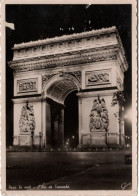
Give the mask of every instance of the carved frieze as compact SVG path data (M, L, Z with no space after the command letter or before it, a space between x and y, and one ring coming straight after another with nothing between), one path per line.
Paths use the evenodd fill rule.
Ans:
M93 74L88 77L88 83L96 83L97 82L98 83L109 82L109 74L107 73L104 73L100 74Z
M108 113L106 106L106 104L104 98L102 98L98 97L98 98L94 100L93 105L90 116L90 123L89 125L91 133L93 131L107 131L109 122Z
M37 92L38 88L38 79L36 78L31 78L33 79L28 79L18 80L17 83L17 93L24 93L33 92Z
M44 40L40 40L26 43L19 44L15 44L13 49L14 51L14 59L23 59L25 56L32 55L34 56L34 53L36 53L36 55L43 53L44 50L47 56L50 53L56 53L60 52L56 49L59 48L64 52L70 50L68 49L75 50L78 48L85 48L91 45L91 46L95 47L95 45L97 46L98 44L101 45L108 43L107 39L108 40L109 39L106 34L102 33L103 31L105 32L106 31L110 38L112 36L111 43L117 43L115 42L116 38L116 34L113 33L117 30L115 29L117 28L113 27L110 29L111 28L104 29L81 33L79 34L66 35L59 37ZM17 51L19 50L21 51L20 55L19 52L17 55ZM108 33L109 29L111 31Z
M31 134L33 132L34 132L36 124L35 123L34 111L33 106L29 106L28 103L25 107L24 105L21 112L21 114L19 122L20 134L27 134L25 133L29 134L27 133Z
M111 74L110 70L103 70L99 71L96 71L86 72L86 86L100 85L103 84L110 84L111 82Z
M104 28L97 30L91 30L93 31L78 33L80 34L65 35L58 37L42 40L19 44L15 44L13 48L14 54L13 61L9 62L9 66L16 72L22 72L46 69L51 68L68 66L94 62L112 60L119 59L119 63L123 63L122 67L125 72L128 66L127 63L124 50L116 27L112 27L110 28Z
M101 61L114 60L117 58L116 53L116 51L115 51L111 50L113 51L99 53L95 54L92 53L92 54L89 53L85 54L69 55L67 56L55 57L45 60L37 60L32 62L28 62L13 64L11 66L17 74L18 71L19 72L33 71L34 70L45 69L59 67L63 67L71 65L76 65L86 63L97 62Z
M20 44L16 44L14 45L14 49L24 48L28 47L39 46L44 44L57 43L59 41L64 41L68 40L72 38L73 39L88 37L93 36L97 36L103 34L103 35L107 33L107 34L114 33L118 30L116 28L115 26L111 26L113 27L99 29L88 31L89 32L76 33L69 35L64 35L60 37L49 38L42 40L32 41L25 43L24 42Z

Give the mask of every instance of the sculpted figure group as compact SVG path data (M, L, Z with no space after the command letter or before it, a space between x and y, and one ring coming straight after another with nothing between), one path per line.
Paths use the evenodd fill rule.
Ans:
M93 103L93 105L90 116L90 121L89 128L90 126L90 131L96 131L103 130L107 131L108 125L109 124L108 113L106 106L105 100L102 98L101 100L98 96L98 99L95 99Z

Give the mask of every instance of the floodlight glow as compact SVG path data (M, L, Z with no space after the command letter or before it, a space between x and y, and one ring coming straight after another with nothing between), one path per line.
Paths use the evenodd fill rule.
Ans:
M124 116L124 118L130 120L128 121L132 121L132 110L133 109L129 108Z

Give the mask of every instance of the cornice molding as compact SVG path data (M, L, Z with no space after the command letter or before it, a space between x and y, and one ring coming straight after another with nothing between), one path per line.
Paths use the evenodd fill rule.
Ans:
M42 101L42 97L41 96L39 97L34 97L20 98L12 99L13 103L16 104L22 103L26 103L29 102L27 103L37 102L41 102Z
M81 54L80 55L84 53L90 52L90 53L94 52L95 54L95 52L104 51L111 49L120 49L120 46L117 44L111 44L113 45L106 46L102 46L94 48L91 47L87 49L80 49L77 51L70 51L63 53L63 52L56 54L57 53L53 54L46 55L40 56L30 57L26 59L19 59L13 60L8 62L9 66L12 65L19 63L23 63L33 61L48 59L48 60L52 58L54 59L55 58L63 57L71 55Z
M109 96L107 95L112 96L113 94L113 93L117 91L117 89L113 90L109 90L111 89L107 90L98 91L86 92L80 92L76 94L80 99L85 98L89 98L101 96Z
M117 58L123 72L127 70L128 66L126 59L125 54L118 31L115 26L110 28L96 30L70 35L64 35L60 37L57 37L44 40L40 40L32 42L24 43L15 45L13 49L14 53L13 61L8 62L9 66L13 69L15 73L30 71L59 67L63 67L71 65L75 65L95 62L111 60L116 60Z
M14 64L10 64L10 66L16 73L19 72L23 72L36 70L52 68L69 66L70 65L75 65L87 63L97 62L101 61L116 60L117 58L117 50L115 49L113 50L109 50L93 53L89 52L82 54L78 53L77 55L73 55L67 56L56 57L49 59L40 60L18 63Z
M59 36L53 38L49 38L42 40L32 41L24 43L24 42L20 44L15 44L13 48L13 50L16 49L18 49L30 47L38 46L46 44L49 44L57 42L70 40L82 38L92 36L96 36L100 35L105 34L116 32L117 34L117 30L115 26L111 26L113 27L99 29L97 30L87 31L89 32L76 33L69 35L64 35L59 37Z
M13 49L14 53L13 58L13 62L20 61L29 61L33 59L49 58L51 58L51 56L55 56L68 53L70 54L81 51L91 49L95 51L99 50L103 48L118 45L119 48L125 61L126 61L125 52L118 32L115 26L110 28L103 29L88 31L90 32L85 32L76 34L68 35L64 35L60 37L51 38L43 40L41 40L30 42L20 44L16 44Z

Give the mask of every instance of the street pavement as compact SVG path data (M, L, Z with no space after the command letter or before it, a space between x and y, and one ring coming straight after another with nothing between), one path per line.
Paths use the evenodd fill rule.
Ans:
M125 164L125 155L131 153L127 151L110 151L108 152L7 152L7 160L6 179L7 189L12 190L34 189L43 190L112 190L131 189L132 183L132 165L128 164Z

